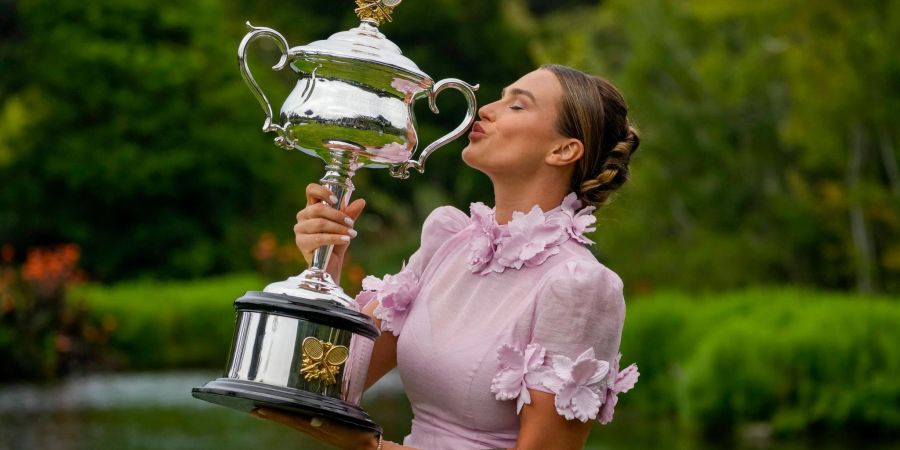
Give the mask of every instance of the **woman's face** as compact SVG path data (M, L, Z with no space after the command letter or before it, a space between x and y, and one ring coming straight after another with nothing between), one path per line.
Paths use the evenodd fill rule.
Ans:
M562 96L562 88L555 75L547 70L539 69L525 75L504 89L499 100L481 107L478 112L481 120L475 123L469 136L469 144L462 152L463 160L470 166L483 172L495 180L507 177L526 177L541 169L551 151L568 140L555 129Z

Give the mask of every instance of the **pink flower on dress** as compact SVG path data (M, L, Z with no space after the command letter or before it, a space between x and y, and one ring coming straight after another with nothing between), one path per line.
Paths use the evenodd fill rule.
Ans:
M363 290L357 295L356 300L362 309L370 300L379 300L379 304L374 311L374 316L381 320L381 329L385 331L391 331L394 335L398 335L405 322L410 303L417 297L419 289L418 278L412 271L404 267L397 275L385 275L383 279L372 276L366 277L363 281Z
M592 214L596 208L593 206L588 206L579 210L582 206L575 193L570 193L564 199L561 206L562 210L568 218L565 228L571 238L587 246L595 243L583 235L586 233L595 231L597 227L589 227L596 222L596 217Z
M378 293L382 288L384 284L382 280L374 276L370 275L363 279L362 284L362 291L359 292L355 298L361 311L371 300L376 298Z
M603 400L600 395L605 395L605 391L601 391L601 383L609 372L609 362L595 359L593 348L589 348L574 361L563 355L555 355L551 357L552 370L542 379L542 384L555 393L555 405L558 413L569 420L576 419L585 422L596 418Z
M495 221L493 210L480 202L470 204L471 221L475 227L475 236L470 243L469 268L473 273L484 274L491 272L494 268L492 265L497 240L500 236L500 230Z
M523 352L517 348L504 344L497 351L501 369L493 378L490 389L497 400L509 400L517 397L517 413L521 412L523 405L532 403L527 387L539 384L547 369L544 365L545 351L539 344L529 344Z
M606 424L613 420L614 410L617 403L617 395L628 391L633 388L637 381L640 374L636 364L632 364L621 371L618 371L620 360L622 355L618 354L610 371L610 375L607 381L606 399L601 408L599 420L601 424Z
M564 232L563 228L552 221L548 221L543 211L536 204L529 213L514 212L512 219L508 225L509 236L500 239L495 255L500 265L517 269L523 266L530 267L539 265L551 256L559 252L558 246L560 242L560 238Z
M494 210L479 202L471 204L470 208L473 236L469 245L470 250L468 268L473 274L485 275L494 272L502 272L508 268L518 269L537 266L559 252L559 246L571 238L584 245L594 244L582 234L596 230L591 225L597 220L591 213L595 208L591 206L577 210L582 205L573 192L565 197L561 206L546 214L536 204L527 214L515 211L508 225L500 226L495 221Z

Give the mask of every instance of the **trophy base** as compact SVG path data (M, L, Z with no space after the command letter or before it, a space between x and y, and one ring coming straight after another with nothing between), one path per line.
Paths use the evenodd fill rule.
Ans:
M286 295L292 298L324 302L359 312L359 307L356 301L345 293L342 288L336 284L328 273L320 270L307 269L299 275L290 277L285 280L271 283L264 288L264 293Z
M192 395L199 399L248 413L257 407L267 407L291 413L320 417L360 429L380 433L382 429L359 407L374 342L380 333L371 318L359 312L338 306L331 302L267 292L249 291L233 302L236 313L236 328L224 375L192 390ZM336 350L344 354L336 359L325 360ZM314 297L316 292L308 292L309 297Z
M290 413L321 417L360 429L381 434L383 429L378 425L359 407L337 399L318 395L295 389L278 387L251 381L220 378L209 382L203 386L192 388L192 395L196 398L248 413L256 408L263 407L271 408Z

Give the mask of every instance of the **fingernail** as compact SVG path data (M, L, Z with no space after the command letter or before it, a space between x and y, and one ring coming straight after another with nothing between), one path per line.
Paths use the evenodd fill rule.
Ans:
M349 236L355 238L357 235L358 234L356 230L352 229L349 229L347 232L348 235L349 233Z
M329 199L332 204L336 204L338 202L338 198L334 195L331 195L329 198Z
M346 236L341 236L340 238L342 241L349 242L351 238L350 237L345 235Z
M322 425L322 421L319 418L315 417L310 420L310 425L313 427L319 427Z
M354 220L348 217L345 217L344 219L345 223L349 226L353 226L354 222Z

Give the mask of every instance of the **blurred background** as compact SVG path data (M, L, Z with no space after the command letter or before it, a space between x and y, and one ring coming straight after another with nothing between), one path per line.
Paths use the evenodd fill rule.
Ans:
M542 63L563 63L606 77L624 92L643 142L633 161L632 178L611 204L597 212L596 256L625 279L628 312L622 343L623 363L637 362L642 374L636 389L621 396L614 423L594 428L590 449L897 449L900 436L900 85L900 1L670 0L405 0L382 31L432 78L456 77L480 85L479 103L495 101L501 88ZM231 341L234 298L303 269L302 259L293 243L294 214L305 205L304 186L323 175L321 163L303 154L278 150L260 130L264 116L239 74L235 55L247 21L277 29L295 46L356 26L352 1L122 0L0 0L0 449L159 449L320 448L291 430L190 398L190 388L219 375ZM360 171L353 181L369 205L359 225L341 285L354 294L366 274L394 273L418 244L421 222L435 206L492 200L489 180L460 161L463 138L432 156L427 173L399 182L383 171ZM397 377L387 377L363 403L393 441L408 433L410 410ZM280 53L268 40L251 49L253 72L277 107L293 86L294 75L268 70ZM465 111L461 97L446 93L435 116L421 103L416 110L422 142L430 142L456 125Z

